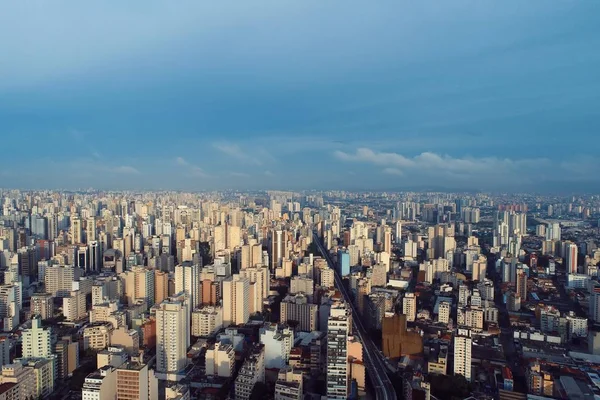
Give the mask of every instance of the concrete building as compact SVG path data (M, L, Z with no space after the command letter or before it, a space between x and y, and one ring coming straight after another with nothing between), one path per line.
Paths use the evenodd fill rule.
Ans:
M52 295L48 293L36 293L31 296L30 305L31 311L31 315L39 315L42 320L48 319L54 317L54 304Z
M330 400L346 400L349 394L348 373L347 350L348 338L351 332L351 316L350 311L343 302L335 305L331 307L327 328L327 374L326 378L327 386L327 398Z
M302 294L295 295L287 295L280 304L280 322L288 324L290 323L295 324L297 330L302 331L309 332L317 330L318 305L310 303L306 295Z
M265 379L265 350L263 344L256 344L251 349L239 372L234 384L235 400L249 400L254 386L259 382L264 383Z
M116 372L116 391L118 400L151 400L158 399L158 381L154 371L149 369L148 365L137 360L132 361L117 369Z
M235 365L235 351L232 345L218 342L207 349L205 359L206 361L205 368L207 376L218 376L227 378L231 378L233 376Z
M82 389L82 400L112 400L116 399L116 389L117 385L115 368L109 365L105 365L86 377Z
M33 358L48 358L52 357L51 334L51 330L48 328L43 328L41 324L41 319L39 316L35 316L31 322L31 328L23 330L22 335L22 357L26 359Z
M278 378L275 385L275 395L274 400L303 400L303 374L288 366L288 367L283 368L279 371Z
M407 321L414 322L416 318L416 310L417 306L416 297L414 293L406 293L403 299L403 314L406 315Z
M223 294L222 298L223 302L223 324L224 326L245 324L248 320L250 315L249 297L250 293L250 280L237 274L224 280L222 284L223 290Z
M156 364L156 371L161 374L166 376L170 380L185 369L188 363L187 356L187 351L190 344L190 314L188 301L186 297L174 298L165 301L155 307L156 317L156 337L157 341Z
M185 292L188 296L192 309L199 307L202 302L201 285L200 276L201 266L197 264L193 264L190 262L186 262L175 267L175 292L178 293Z
M276 324L269 323L265 323L260 330L260 343L264 344L265 353L264 357L265 361L265 368L270 369L282 369L288 362L291 350L294 344L294 333L290 328L284 327L280 327Z
M191 335L198 337L208 337L214 334L223 327L223 311L222 307L212 306L205 306L195 310L192 313L192 328Z
M459 374L464 376L467 381L471 381L471 349L472 345L471 332L469 329L459 328L456 333L454 339L454 373L455 375Z
M46 269L45 280L45 291L54 297L68 297L72 290L72 282L79 279L83 274L81 269L73 266L68 266L54 265L49 267Z

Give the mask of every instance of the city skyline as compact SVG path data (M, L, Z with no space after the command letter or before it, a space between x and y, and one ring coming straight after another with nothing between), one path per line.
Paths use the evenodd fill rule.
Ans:
M401 190L405 187L497 191L590 192L600 188L600 178L589 173L600 168L597 113L599 86L594 71L600 69L600 34L595 17L600 6L592 2L476 2L376 4L304 2L298 4L264 1L249 4L181 2L176 9L154 2L114 5L72 4L66 1L49 4L9 4L0 18L0 35L13 39L0 44L4 61L0 66L0 128L4 158L0 173L3 187L32 189L81 188L150 190L295 189Z

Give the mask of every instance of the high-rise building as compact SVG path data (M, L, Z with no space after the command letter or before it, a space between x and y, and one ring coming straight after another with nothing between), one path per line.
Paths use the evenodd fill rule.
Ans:
M81 220L79 217L74 217L71 221L71 244L77 245L83 243L83 232Z
M339 303L332 306L327 326L327 371L326 384L327 398L331 400L346 400L349 396L347 350L348 338L351 333L351 316L350 311L344 303Z
M316 304L309 303L307 296L304 294L299 294L295 295L289 295L280 303L280 323L295 324L297 330L307 332L311 332L317 330L318 312L318 305Z
M50 328L43 328L41 324L41 318L36 314L31 321L31 328L23 330L22 335L22 357L26 359L29 358L48 358L52 357L51 332Z
M395 224L395 241L397 245L400 245L402 241L402 223L401 221L397 221Z
M578 249L575 243L570 242L565 245L565 262L566 270L568 274L577 274L578 270L577 268L578 266L577 258L578 256Z
M270 289L270 276L268 266L253 266L240 271L239 276L248 278L250 282L250 293L249 297L250 305L250 314L259 313L263 311L263 301L268 297Z
M286 244L287 235L285 231L279 230L271 230L271 270L273 271L280 266L282 261L286 256Z
M53 297L48 293L36 293L31 296L30 305L31 303L31 315L39 315L42 320L52 318L54 314L54 306Z
M248 321L250 314L249 296L250 294L250 280L237 274L224 280L222 284L223 292L222 301L223 299L223 323L225 327L232 325L244 324Z
M190 318L189 301L183 294L180 297L167 299L155 307L156 315L156 338L157 342L156 357L156 371L166 376L167 379L171 379L185 369L188 363L187 356L187 351L190 344Z
M274 400L299 400L303 399L303 374L294 370L290 366L280 369L275 387L275 395Z
M131 269L120 274L120 276L124 283L124 288L125 296L129 305L136 303L136 301L141 300L145 301L148 307L152 307L154 305L155 295L155 274L153 270L140 266L133 266Z
M416 310L417 306L416 301L416 297L414 293L406 293L403 299L403 313L406 317L407 321L414 322L416 318Z
M231 378L234 374L235 362L235 351L232 344L218 342L213 345L208 347L206 351L205 364L206 376L218 376L227 378Z
M192 336L201 337L207 337L215 333L223 327L223 311L221 307L211 306L204 306L198 309L197 309L192 312Z
M464 376L468 382L471 380L471 351L472 343L471 332L469 329L459 328L456 333L454 339L454 373L455 375L459 374Z
M47 268L45 276L45 286L46 292L51 294L54 297L65 297L69 296L72 289L72 281L79 279L82 274L82 270L71 266L63 266L55 265Z
M199 307L202 303L201 285L200 276L201 267L197 264L192 264L191 262L187 262L175 267L175 292L178 293L184 292L188 295L191 307L195 308Z
M350 254L348 251L344 250L340 250L338 251L337 260L337 265L338 271L341 276L346 276L350 274Z
M116 391L118 400L151 400L159 398L158 389L158 380L153 370L149 369L148 365L137 360L132 361L116 369Z
M249 400L251 396L254 386L258 383L264 383L265 379L265 352L264 345L260 344L255 344L251 349L239 372L234 384L235 400Z
M438 314L438 320L439 322L444 324L448 324L450 320L451 307L450 303L446 301L442 301L439 305Z
M154 272L155 275L154 280L155 285L154 292L154 304L159 304L163 302L167 298L169 294L168 285L169 287L169 278L168 273L156 269Z
M82 400L93 400L116 399L116 388L117 384L116 377L117 376L115 368L110 365L105 365L104 367L100 368L86 377L82 389Z
M589 287L590 296L589 305L589 312L588 314L590 319L595 323L600 323L600 284L598 281L590 280Z
M524 301L526 301L527 297L527 276L526 272L522 268L518 268L516 278L517 276L516 283L516 294Z

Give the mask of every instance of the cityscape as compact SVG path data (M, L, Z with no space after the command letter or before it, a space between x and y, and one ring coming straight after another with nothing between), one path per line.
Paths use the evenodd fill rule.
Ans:
M362 2L357 0L217 0L39 1L3 1L0 18L0 400L600 400L600 0L406 0Z
M344 192L235 191L196 193L174 192L31 191L7 190L1 191L0 265L3 270L0 301L2 365L0 395L7 399L355 399L592 399L600 393L600 283L597 275L600 264L600 195L552 196L505 194L423 192Z

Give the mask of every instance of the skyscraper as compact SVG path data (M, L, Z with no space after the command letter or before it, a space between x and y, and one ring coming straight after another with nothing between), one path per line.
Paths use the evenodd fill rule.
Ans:
M577 274L578 270L577 268L578 264L577 259L578 253L578 249L575 243L570 242L566 244L565 249L565 262L566 270L568 274Z
M348 371L347 352L348 337L351 332L351 317L350 312L344 303L338 303L331 308L327 326L327 376L326 380L327 386L327 398L330 400L346 400L349 394L348 387Z
M192 309L199 307L202 303L200 275L201 269L200 265L187 262L175 267L175 293L185 292L188 296Z
M187 351L190 344L190 313L188 299L184 296L180 296L175 298L169 298L156 307L156 338L157 342L156 351L156 371L165 375L167 379L171 379L186 368L187 364Z
M471 380L471 346L472 348L471 330L464 328L459 328L456 333L454 339L454 373L455 375L459 374L464 376L468 382Z
M236 274L231 277L223 281L223 325L226 327L233 324L235 325L247 323L250 313L249 295L250 293L250 280L247 278Z
M520 298L524 301L526 301L527 297L527 276L525 272L522 268L518 268L517 271L516 280L517 278L516 285L516 294L520 296Z

